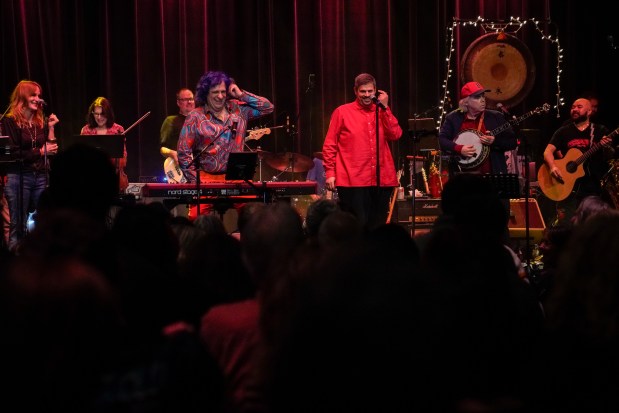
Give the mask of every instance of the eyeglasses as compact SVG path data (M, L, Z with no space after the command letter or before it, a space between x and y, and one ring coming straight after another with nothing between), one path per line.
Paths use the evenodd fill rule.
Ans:
M183 102L193 102L194 100L194 98L179 98L178 101Z
M105 114L102 112L91 112L93 116L97 117L98 116L105 117Z

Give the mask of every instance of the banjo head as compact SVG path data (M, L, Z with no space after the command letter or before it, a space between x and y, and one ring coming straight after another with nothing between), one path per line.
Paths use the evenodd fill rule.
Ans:
M465 130L460 132L460 133L454 142L460 145L472 145L476 151L475 155L467 158L463 157L458 158L458 163L464 168L474 168L480 165L486 158L489 151L489 147L481 143L480 136L476 130Z

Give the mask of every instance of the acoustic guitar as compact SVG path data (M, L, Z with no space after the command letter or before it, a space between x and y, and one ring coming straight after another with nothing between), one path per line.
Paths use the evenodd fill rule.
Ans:
M585 175L583 163L599 150L605 146L598 142L594 144L584 153L575 147L568 150L564 158L555 160L555 165L560 171L562 177L562 181L557 180L552 174L547 164L543 164L538 171L538 184L545 196L554 201L561 201L568 197L572 191L576 180ZM613 138L619 131L619 127L606 136Z

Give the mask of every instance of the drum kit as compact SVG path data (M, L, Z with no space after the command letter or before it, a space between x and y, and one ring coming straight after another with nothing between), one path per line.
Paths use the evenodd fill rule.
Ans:
M295 174L304 173L312 169L314 165L313 161L310 157L294 152L283 152L275 153L263 150L259 146L251 151L258 152L258 163L257 180L263 181L263 170L266 166L273 169L277 173L270 180L275 181L279 180L282 175L288 173L290 174L289 179L291 181L300 180ZM281 128L284 126L274 126L276 127L265 128L254 130L249 130L247 140L257 140L267 133L270 133L271 129Z

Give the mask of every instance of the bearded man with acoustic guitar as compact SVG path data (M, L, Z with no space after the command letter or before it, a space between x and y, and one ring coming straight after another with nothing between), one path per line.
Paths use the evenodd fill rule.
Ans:
M505 152L513 150L518 146L515 132L503 114L498 111L486 109L486 100L485 93L490 91L477 82L468 82L462 87L460 95L459 108L447 114L439 132L440 149L451 156L449 171L451 176L457 173L463 172L489 174L507 173L507 166Z
M611 143L617 130L610 134L608 128L600 124L595 124L590 121L592 110L590 100L583 98L578 98L572 104L570 112L571 122L562 126L556 130L546 147L543 154L545 163L538 172L538 182L544 194L550 199L557 202L556 207L557 214L556 223L568 220L572 217L581 200L589 195L598 195L606 199L606 194L602 192L601 181L609 168L608 160L612 159L614 150Z

